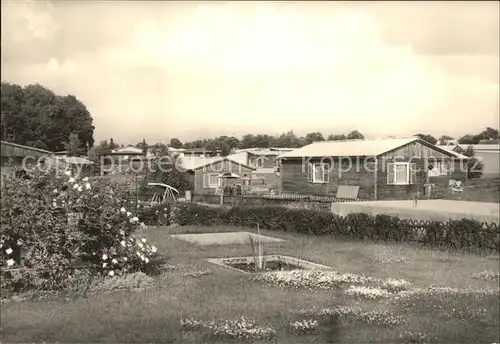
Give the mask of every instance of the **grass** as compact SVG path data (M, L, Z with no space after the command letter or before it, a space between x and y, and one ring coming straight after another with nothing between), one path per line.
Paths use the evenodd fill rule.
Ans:
M391 299L365 300L346 295L338 290L318 291L280 289L254 281L251 276L208 263L205 258L241 256L252 256L251 245L198 246L170 238L171 234L239 231L234 227L179 227L148 229L143 235L171 258L169 264L183 264L186 268L166 272L157 278L157 286L140 292L122 291L92 294L85 298L30 301L2 305L1 322L3 342L49 342L192 343L221 342L221 338L213 338L202 332L181 331L180 320L186 318L201 320L234 320L243 316L276 329L280 343L399 343L404 342L423 343L427 341L442 343L498 343L499 313L498 295L480 297L476 295L417 295L401 301ZM498 288L498 280L474 278L474 274L484 271L499 272L498 256L479 256L424 249L408 245L366 243L340 240L332 237L316 237L262 230L260 234L283 238L286 242L264 244L265 254L283 254L334 267L340 271L382 278L406 279L415 287L426 287L430 285L475 289ZM367 318L347 318L339 324L331 317L321 317L320 331L315 334L298 336L288 329L290 322L302 319L294 312L303 309L337 307L361 308L365 312L385 311L406 318L406 323L388 326L365 322ZM207 270L213 272L196 278L186 275L186 270Z

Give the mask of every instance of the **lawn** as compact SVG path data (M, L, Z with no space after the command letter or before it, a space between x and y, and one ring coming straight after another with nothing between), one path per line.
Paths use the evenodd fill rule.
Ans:
M481 343L490 344L499 341L499 316L498 279L478 278L475 274L485 271L499 272L499 256L480 256L425 249L407 245L370 243L340 240L333 237L318 237L280 232L262 231L263 235L280 238L287 241L265 244L265 253L293 256L332 267L341 272L362 275L382 279L404 279L411 283L411 288L426 288L430 286L449 287L438 292L425 292L371 300L347 293L345 288L317 290L281 288L254 280L254 275L245 274L209 263L205 259L210 258L252 255L252 246L239 244L199 246L171 238L169 234L222 232L245 230L256 230L231 227L149 228L140 234L169 256L169 264L177 267L158 276L154 287L140 291L121 291L91 294L81 298L60 298L36 301L12 302L2 305L1 320L3 342L81 342L160 343L181 342L192 343L221 342L222 338L209 336L206 331L186 331L181 328L180 319L211 320L236 320L242 316L275 329L277 341L285 343L423 343L427 342L454 343ZM333 317L318 316L318 310L306 318L318 319L320 326L316 333L299 336L290 329L290 322L305 318L298 312L306 309L327 310L344 310L337 323ZM210 270L209 274L194 276L186 272ZM498 293L488 294L479 291L493 289Z

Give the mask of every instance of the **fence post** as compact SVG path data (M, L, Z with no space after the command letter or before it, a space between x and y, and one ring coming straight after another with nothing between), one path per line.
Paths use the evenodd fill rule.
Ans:
M135 174L135 208L134 212L137 212L138 206L138 182L137 171Z

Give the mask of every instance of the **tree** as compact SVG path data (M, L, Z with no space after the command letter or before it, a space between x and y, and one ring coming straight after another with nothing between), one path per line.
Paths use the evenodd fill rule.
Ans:
M109 146L108 146L110 150L115 150L113 149L119 148L119 145L114 142L113 138L110 138Z
M364 139L364 135L363 135L359 132L360 131L354 130L349 133L348 132L347 138L348 140L352 140L357 139L357 140Z
M467 134L459 139L458 142L460 144L466 144L470 145L474 144L478 144L481 139L478 135L471 135Z
M472 146L468 146L467 150L462 150L460 153L468 157L469 157L469 159L467 163L467 170L468 178L470 179L479 178L483 175L484 164L475 156L475 152Z
M446 135L442 135L438 140L438 143L441 145L448 145L449 141L454 140L454 138L450 136Z
M169 163L168 165L159 166L159 162L158 162L154 171L151 175L151 180L157 182L163 183L173 187L182 192L188 190L193 190L194 185L193 184L185 171L179 170L178 166L182 166L182 159L177 157L174 164Z
M320 141L324 141L324 137L323 137L322 133L318 132L313 132L306 134L305 139L306 144L310 144L314 142Z
M66 147L65 147L68 152L68 156L79 156L79 151L81 146L81 142L77 134L73 133L71 133L69 139L70 140L66 143Z
M419 137L419 138L432 144L433 145L435 145L437 142L438 141L434 136L427 134L418 133L413 136Z
M177 138L172 138L170 141L170 147L178 149L183 147L183 145L181 141Z
M146 142L145 137L142 142L141 149L142 149L142 153L145 155L147 155L148 151L148 146Z
M332 141L341 140L345 140L347 139L346 135L342 134L331 134L328 136L328 140L334 140Z
M22 87L18 85L2 82L1 89L2 137L12 142L55 151L63 150L70 138L71 133L77 134L81 144L79 148L92 147L94 143L93 135L94 129L92 117L84 104L72 95L60 96L38 84Z
M165 144L161 143L156 143L154 146L154 153L158 156L167 156L168 154L168 148Z
M222 142L220 147L221 151L221 156L227 156L229 155L231 151L231 147L226 142Z
M496 129L489 127L486 128L486 129L479 134L481 140L495 140L499 139L499 131Z

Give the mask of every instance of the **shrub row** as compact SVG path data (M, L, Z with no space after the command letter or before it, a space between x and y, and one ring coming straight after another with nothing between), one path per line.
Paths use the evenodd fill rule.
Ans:
M418 242L430 246L442 246L461 249L488 249L499 250L499 230L497 225L493 224L485 226L480 222L468 219L454 220L447 222L417 221L402 219L385 215L372 215L364 213L356 213L343 217L326 212L308 209L298 209L275 206L234 207L230 209L187 203L175 206L175 222L180 225L199 225L203 226L220 225L229 225L255 227L258 222L261 228L289 232L296 232L315 235L333 235L361 239L402 242Z

